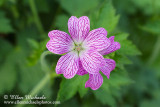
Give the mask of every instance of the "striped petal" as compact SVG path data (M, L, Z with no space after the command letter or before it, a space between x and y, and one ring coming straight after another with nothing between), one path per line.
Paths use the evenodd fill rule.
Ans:
M52 30L54 31L50 31L48 34L48 35L50 38L50 39L46 46L49 51L54 53L57 54L62 54L66 53L70 51L74 48L74 43L71 38L68 34L62 31L56 30Z
M120 45L119 42L114 42L114 36L112 36L108 39L111 41L111 45L107 48L101 51L100 50L100 54L105 55L113 52L119 49L120 49Z
M105 65L100 68L100 72L101 70L103 74L107 76L108 80L109 79L110 73L113 69L114 70L116 65L114 60L110 59L105 59L105 63L106 61Z
M88 17L84 16L83 16L79 18L78 18L74 16L72 16L68 21L68 29L70 34L72 38L76 43L80 43L85 39L89 32L90 28L90 22Z
M78 54L76 52L72 51L70 52L63 56L62 55L58 61L56 68L56 73L58 74L62 74L63 72L64 77L68 79L73 78L76 74L79 68L79 61Z
M77 73L77 75L81 75L82 76L88 73L83 67L81 61L79 59L79 69Z
M108 47L109 45L110 47L110 40L106 37L107 35L107 31L103 28L99 28L94 30L93 30L90 32L89 33L85 40L84 40L83 44L87 47L91 48L95 50L100 51Z
M94 74L98 72L99 72L100 68L100 66L102 66L105 62L103 61L105 61L102 55L97 52L98 51L91 50L87 50L85 51L81 51L79 55L80 59L81 62L83 67L88 73Z
M89 74L89 79L85 84L85 88L89 87L93 90L96 90L101 87L101 86L103 82L103 78L100 73L96 73L98 74Z

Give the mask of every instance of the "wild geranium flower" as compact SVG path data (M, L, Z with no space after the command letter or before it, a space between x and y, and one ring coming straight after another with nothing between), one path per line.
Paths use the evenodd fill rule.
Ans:
M112 41L106 37L107 35L107 31L103 28L101 28L95 29L89 32L90 28L90 22L88 18L89 17L83 16L79 18L72 16L68 21L68 30L70 34L70 36L66 33L62 31L56 30L50 31L48 35L50 39L46 46L48 50L56 54L66 54L62 56L61 56L57 63L56 68L56 73L59 74L63 74L65 78L69 79L73 78L76 74L81 75L83 75L89 73L89 79L86 83L86 87L91 87L91 89L95 90L99 88L103 82L103 79L99 72L100 69L104 69L104 74L108 75L105 70L108 66L108 65L107 61L109 60L104 59L102 55L107 53L108 51L109 53L108 48L111 47L110 52L114 46L110 46L114 43L114 40ZM109 69L113 70L113 65Z

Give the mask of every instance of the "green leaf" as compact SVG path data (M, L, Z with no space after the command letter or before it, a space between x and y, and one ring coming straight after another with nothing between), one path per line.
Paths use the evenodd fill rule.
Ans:
M79 92L80 96L83 97L86 93L88 90L88 88L85 88L85 86L84 82L86 82L88 78L88 75L81 76L77 76L77 74L75 77L71 79L67 79L63 78L62 83L61 81L60 88L58 94L57 100L63 101L67 100L71 98L78 92Z
M122 42L120 42L121 46L121 48L117 51L119 52L126 55L141 55L141 53L137 48L131 41L125 40Z
M71 14L69 15L73 15L79 17L83 15L87 12L93 9L99 4L99 0L59 0L60 4L64 10L65 10L69 13Z
M129 75L128 77L127 72L119 70L118 71L117 73L112 73L112 75L110 77L109 82L111 86L115 87L120 88L120 86L125 85L127 85L134 82L129 78Z
M85 88L85 86L84 86L86 82L88 79L88 75L83 75L85 76L80 76L79 78L80 80L78 90L79 93L81 98L83 98L84 95L88 92L89 88Z
M108 92L101 88L99 89L94 92L93 92L97 100L99 100L101 103L106 105L106 104L110 106L111 107L115 107L116 106L116 102L115 99L112 94Z
M10 21L6 16L5 18L5 13L2 11L0 11L0 33L10 33L14 31L10 23Z
M115 57L116 63L119 64L123 64L121 65L126 64L132 64L132 61L128 59L128 57L124 55L120 54L116 54Z
M111 33L115 28L116 27L119 20L119 17L121 16L117 15L116 16L116 12L110 0L106 2L105 2L101 10L100 12L99 10L99 15L95 21L94 19L96 28L102 27L106 29L108 33Z
M115 41L119 42L121 46L121 47L117 52L121 53L119 54L130 55L141 55L141 53L133 43L129 40L127 40L128 34L126 33L121 33L119 34L115 34Z
M117 88L115 89L120 89L121 86L131 84L129 83L133 83L133 79L132 81L127 74L128 73L124 70L119 69L112 71L110 75L110 77L108 80L107 78L104 74L103 77L104 81L102 87L103 88L106 90L109 90L110 87Z
M46 49L46 45L48 41L48 39L40 42L41 43L39 43L33 39L29 39L29 42L28 40L30 47L33 49L29 52L31 53L30 56L29 55L27 62L28 60L28 65L35 65L39 60L41 55Z
M129 35L128 33L120 33L116 34L112 34L115 35L115 41L120 42L124 40L126 40Z
M104 75L102 73L103 79L103 83L101 87L99 87L101 88L93 92L97 100L99 100L101 103L106 105L106 104L112 107L115 107L116 105L116 97L119 97L120 99L121 95L121 87L127 85L131 83L133 83L133 82L128 76L126 71L124 69L123 71L119 69L117 70L115 70L111 72L110 79L109 79Z

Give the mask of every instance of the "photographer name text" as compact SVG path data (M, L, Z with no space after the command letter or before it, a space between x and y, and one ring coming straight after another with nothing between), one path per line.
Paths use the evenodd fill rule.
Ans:
M36 96L28 95L23 96L17 95L9 95L10 99L17 99L15 100L20 99L18 100L23 99L38 99L36 100L41 99L46 99L46 98L43 94L42 96L34 95Z

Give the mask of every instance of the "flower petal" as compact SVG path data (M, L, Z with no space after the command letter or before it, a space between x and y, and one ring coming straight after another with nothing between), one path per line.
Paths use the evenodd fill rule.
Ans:
M103 78L100 73L96 73L98 74L89 74L89 80L87 82L86 81L85 88L89 87L93 90L96 90L101 87L101 86L103 82Z
M105 55L113 52L119 49L120 49L120 45L119 42L114 42L114 36L112 36L108 39L111 41L111 45L107 48L101 51L100 50L100 54Z
M56 73L59 74L63 73L64 77L68 79L73 78L76 74L79 68L79 62L78 53L77 53L73 51L70 52L63 56L62 55L58 61L56 68Z
M114 60L110 59L105 59L106 64L100 68L100 71L102 71L102 73L106 75L109 80L110 73L113 69L114 70L116 65Z
M54 31L50 31L48 34L48 35L50 38L50 39L46 46L48 50L56 54L62 54L66 53L70 51L74 48L74 43L70 36L66 33L62 31L56 30L52 30Z
M85 39L89 32L90 28L90 22L88 17L84 16L83 16L78 19L77 17L73 16L68 20L68 29L71 36L74 41L74 42L79 43L80 43Z
M95 50L100 51L106 48L110 45L110 40L106 37L107 35L107 31L103 28L100 28L93 30L90 32L89 33L87 37L86 38L83 43L84 43L84 45L90 48L93 48Z
M79 71L78 69L77 75L81 75L82 76L86 74L88 74L88 72L84 69L80 60L79 61Z
M105 61L102 55L97 52L98 51L90 50L84 50L86 51L81 51L79 55L80 59L81 62L84 69L89 73L94 74L98 72L99 72L100 68L101 65L105 63Z

